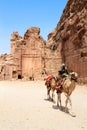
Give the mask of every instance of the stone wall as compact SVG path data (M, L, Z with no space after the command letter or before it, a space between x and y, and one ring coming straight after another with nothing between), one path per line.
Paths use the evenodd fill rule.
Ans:
M25 31L24 37L19 36L18 32L14 32L11 36L11 54L14 58L16 65L18 66L15 72L17 73L18 78L23 78L27 80L30 78L39 79L41 78L41 73L43 68L42 61L42 57L44 54L44 49L45 41L40 35L40 28L34 27L29 28L26 32Z
M5 80L12 79L12 69L13 71L15 67L16 69L16 64L14 62L13 57L9 54L10 55L6 54L2 54L1 56L0 54L0 80Z
M32 77L32 76L36 79L41 79L41 75L43 67L42 60L42 56L44 55L44 51L45 41L40 35L40 28L34 27L32 27L28 29L24 35L24 39L26 43L26 49L23 54L22 57L23 55L22 59L23 57L22 61L23 59L22 66L22 71L23 75L27 77L28 74L28 77Z

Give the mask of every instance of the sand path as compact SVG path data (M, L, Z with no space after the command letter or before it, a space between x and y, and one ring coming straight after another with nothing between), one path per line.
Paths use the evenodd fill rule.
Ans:
M73 108L74 112L76 113L76 117L73 117L66 113L62 111L60 111L57 107L56 109L56 104L46 100L47 96L46 95L46 88L44 84L44 81L26 81L28 82L22 81L0 81L0 130L87 130L87 86L80 86L76 88L71 97L72 98ZM62 97L62 102L64 106L64 94ZM56 96L55 99L56 101Z

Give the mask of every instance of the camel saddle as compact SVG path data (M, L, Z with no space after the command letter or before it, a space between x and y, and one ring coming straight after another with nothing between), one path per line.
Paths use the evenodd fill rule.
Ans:
M61 93L63 88L62 85L66 79L67 78L59 78L56 84L56 88L55 88L57 91L57 93Z
M49 88L50 85L50 82L53 76L51 75L49 75L46 79L45 86L46 84Z
M46 78L46 82L48 82L52 79L52 75L50 75Z

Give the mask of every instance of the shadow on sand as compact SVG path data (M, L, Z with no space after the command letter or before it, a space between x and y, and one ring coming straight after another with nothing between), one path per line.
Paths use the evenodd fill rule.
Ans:
M57 105L53 105L52 108L55 109L59 109L61 111L67 113L69 113L69 109L67 108L66 112L65 111L65 107L64 106L58 107Z
M55 103L55 100L54 102L51 98L49 99L45 99L43 100L48 101L54 103Z
M73 117L76 117L75 113L69 111L68 107L65 112L65 107L63 106L60 107L56 105L53 105L52 108L56 110L58 110L58 109L63 112ZM51 99L51 98L49 99L43 99L46 101L54 103L56 102Z
M58 109L63 112L73 117L77 117L76 116L74 112L70 112L68 108L67 109L65 112L65 107L64 106L58 107L57 105L53 105L52 108L56 110L58 110Z

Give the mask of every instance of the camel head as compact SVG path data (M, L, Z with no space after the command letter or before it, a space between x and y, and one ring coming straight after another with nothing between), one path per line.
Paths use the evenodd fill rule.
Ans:
M73 80L77 82L78 74L75 72L71 72L70 74L71 76L71 80Z

